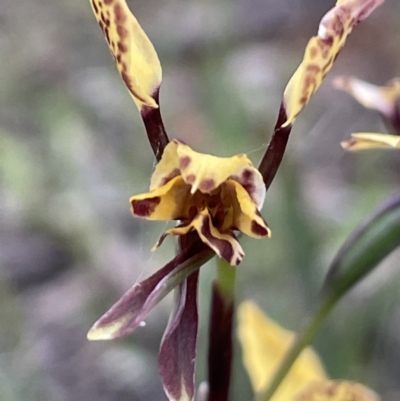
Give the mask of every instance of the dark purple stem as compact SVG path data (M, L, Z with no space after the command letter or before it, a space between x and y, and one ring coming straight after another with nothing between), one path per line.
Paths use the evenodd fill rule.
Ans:
M287 118L286 112L283 103L281 103L278 118L274 130L272 138L264 155L259 166L259 170L262 174L266 189L268 189L274 179L282 160L286 147L292 127L292 123L286 127L282 127Z
M221 293L217 282L213 282L212 312L210 322L209 340L208 369L209 392L207 401L228 401L233 351L232 333L233 325L234 304L233 300L227 301Z
M165 130L161 116L160 107L156 109L150 107L144 106L141 112L141 115L145 126L149 141L157 161L160 162L164 149L169 142L169 139ZM154 99L159 106L159 89L157 89L153 96Z
M393 133L397 135L400 135L400 98L398 98L395 102L394 110L392 115L390 118L384 117L385 122L391 132L392 128L393 129Z

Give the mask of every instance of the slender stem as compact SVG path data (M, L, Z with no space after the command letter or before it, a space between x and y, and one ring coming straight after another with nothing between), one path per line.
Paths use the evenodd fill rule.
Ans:
M321 325L340 297L334 294L320 299L316 309L312 316L308 320L303 330L297 335L295 340L274 376L268 388L264 391L258 394L255 401L269 401L272 397L298 357L305 347L309 345L315 336Z
M264 155L259 166L259 170L262 174L265 186L267 190L271 184L278 170L282 160L286 147L292 127L291 124L285 127L282 127L287 118L285 108L283 103L281 103L278 118L274 130L272 138Z
M217 283L219 290L225 301L225 303L233 302L234 300L235 285L236 277L236 268L227 263L224 259L219 258L217 261Z
M228 401L233 353L233 342L232 338L234 307L234 299L236 268L228 264L224 260L218 259L217 279L213 284L213 295L212 299L209 338L208 367L208 378L209 386L208 401Z
M143 107L141 114L146 130L149 141L157 161L158 162L160 161L165 147L168 143L169 139L165 130L161 116L160 107L156 109L148 107ZM159 89L153 95L154 99L159 106Z

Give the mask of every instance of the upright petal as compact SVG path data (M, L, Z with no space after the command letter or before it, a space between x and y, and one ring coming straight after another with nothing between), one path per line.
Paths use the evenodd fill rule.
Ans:
M255 392L259 392L267 386L294 339L294 334L283 328L263 314L261 310L252 302L245 302L240 305L239 310L239 329L238 334L242 346L244 363L250 377ZM311 348L307 348L299 357L271 400L272 401L287 401L292 400L295 395L313 381L326 379L326 375L317 355Z
M350 140L345 141L341 142L341 145L344 149L352 151L383 148L381 149L396 148L400 148L400 136L396 135L392 135L375 133L353 133Z
M95 15L109 45L110 50L115 59L118 70L139 110L146 106L157 109L158 105L154 95L157 91L161 83L162 75L161 66L156 52L151 42L131 12L125 0L90 0Z
M339 53L345 42L347 37L358 22L364 19L377 7L385 1L383 0L339 0L334 8L331 9L323 18L319 26L318 35L311 38L307 45L303 60L286 87L284 94L284 102L287 113L287 120L283 126L287 126L292 123L304 107L321 84L325 76L331 69Z
M245 154L241 154L230 157L218 157L211 155L198 153L194 151L188 146L182 143L178 143L177 150L180 171L186 183L192 186L191 194L195 193L198 190L203 193L210 193L218 187L232 175L246 167L254 169L251 162Z

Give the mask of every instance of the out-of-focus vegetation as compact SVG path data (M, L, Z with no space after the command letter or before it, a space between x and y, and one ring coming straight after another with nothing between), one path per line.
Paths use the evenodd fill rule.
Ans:
M128 196L146 190L154 161L140 117L116 69L87 1L52 2L47 0L8 1L0 7L0 222L0 401L73 400L98 401L165 400L157 371L157 347L167 322L170 304L168 299L153 312L145 326L127 340L104 343L87 343L86 332L94 321L127 289L165 263L173 255L173 242L170 238L156 253L149 252L165 225L133 219L129 211ZM272 229L273 238L262 242L242 238L246 256L238 271L238 299L253 298L275 319L295 331L318 292L330 260L353 229L379 203L399 188L400 152L345 153L338 144L353 131L386 132L378 116L329 84L335 75L353 75L380 85L400 73L400 4L389 0L353 31L332 72L296 122L281 170L269 191L263 213ZM161 105L168 134L188 142L194 149L225 156L246 151L256 165L269 141L284 87L302 57L307 40L316 31L320 18L335 2L326 0L201 0L135 0L128 3L156 47L163 66ZM344 300L329 319L315 342L331 377L347 378L368 384L389 401L400 398L400 362L399 255L398 251ZM199 340L198 379L204 379L210 281L215 273L213 261L201 269L201 327ZM232 395L232 401L251 399L249 383L237 354Z

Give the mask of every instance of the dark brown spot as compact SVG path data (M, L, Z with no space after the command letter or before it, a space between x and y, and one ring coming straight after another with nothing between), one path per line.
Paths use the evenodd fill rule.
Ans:
M206 179L200 182L199 189L203 192L209 192L216 187L216 183L214 179Z
M186 183L190 184L194 182L196 180L196 176L193 174L189 174L186 178Z
M191 158L189 156L185 156L179 159L179 165L181 169L185 169L191 162Z
M255 189L254 180L254 173L250 170L246 169L238 179L238 180L250 196L254 193Z
M125 27L121 25L117 25L117 31L118 35L122 38L120 39L125 39L128 35L128 31Z
M97 6L96 1L92 1L93 8L96 15L98 15L99 11Z
M116 59L119 64L121 63L121 54L117 54Z
M117 25L122 24L126 21L126 16L122 7L119 3L115 4L114 7L115 21Z
M104 27L104 32L106 39L108 43L110 42L109 31L110 30L106 27Z
M180 174L180 170L178 168L174 168L171 173L161 179L159 187L160 186L162 186L169 182L172 179L176 177Z
M259 236L267 236L268 234L268 230L264 227L259 224L254 220L253 219L251 226L251 231L255 234Z
M118 48L122 53L126 53L128 50L126 46L123 42L119 41L118 44Z
M113 0L104 0L104 3L107 5L111 5L113 2Z
M253 179L253 172L251 170L247 169L243 171L243 178L246 182Z
M153 197L155 198L151 198L140 200L134 200L131 202L132 206L132 211L135 215L143 217L147 217L151 215L159 204L162 198L158 197Z
M312 47L310 50L310 58L313 59L317 56L318 52L318 49L316 47Z

